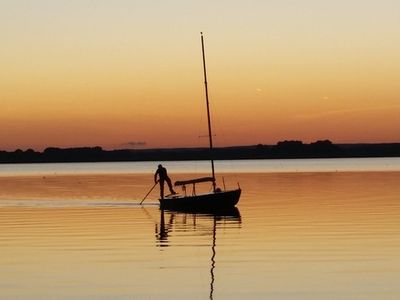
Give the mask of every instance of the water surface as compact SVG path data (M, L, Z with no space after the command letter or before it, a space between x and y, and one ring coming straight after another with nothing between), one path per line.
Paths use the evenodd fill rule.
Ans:
M152 185L152 174L119 172L105 173L87 172L65 173L62 166L54 173L44 171L38 175L24 171L0 176L0 267L0 298L5 299L279 299L397 299L400 292L398 281L400 273L400 172L387 170L383 163L382 170L371 171L305 172L273 172L257 169L250 172L230 173L228 168L223 174L227 186L236 186L238 181L244 192L237 209L223 215L189 214L158 210L156 190L142 206L137 205ZM173 180L195 175L170 171Z
M221 160L215 161L216 170L220 173L243 173L266 172L270 173L285 172L320 172L355 171L359 172L364 171L400 171L400 158L342 158L320 159L265 159L243 160ZM177 173L202 173L209 172L210 168L210 161L176 161L158 162L146 161L144 162L112 162L90 163L39 163L25 164L0 164L0 176L17 175L39 175L82 174L112 174L153 173L158 163L161 163L167 167L170 172Z

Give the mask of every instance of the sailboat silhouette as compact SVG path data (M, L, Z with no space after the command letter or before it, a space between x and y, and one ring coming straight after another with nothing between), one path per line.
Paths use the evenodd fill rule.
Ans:
M205 91L206 105L207 110L208 130L209 143L211 167L211 176L175 182L175 186L182 186L184 191L184 195L173 194L159 200L161 209L187 210L204 211L225 209L234 207L239 201L241 193L241 188L230 190L223 190L217 187L216 182L213 154L213 145L211 119L209 104L208 89L206 65L204 42L203 32L201 35L201 42L203 66ZM196 183L211 182L212 184L212 190L210 193L200 194L196 194ZM186 185L192 185L192 194L187 194Z

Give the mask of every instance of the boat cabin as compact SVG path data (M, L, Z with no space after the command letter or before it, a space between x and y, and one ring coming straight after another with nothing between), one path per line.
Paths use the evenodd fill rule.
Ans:
M215 184L215 178L211 177L201 177L203 178L190 179L192 180L176 181L174 184L174 186L182 186L182 190L184 191L185 195L186 196L187 196L186 185L191 184L192 184L192 196L195 196L196 194L196 183L209 182L213 182L211 183Z

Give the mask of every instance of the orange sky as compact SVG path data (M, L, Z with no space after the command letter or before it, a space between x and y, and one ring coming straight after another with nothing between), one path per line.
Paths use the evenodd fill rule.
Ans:
M399 89L400 69L400 3L396 1L331 1L251 1L192 1L172 0L167 3L143 1L32 1L3 1L0 5L0 33L2 44L0 51L0 149L34 148L40 150L49 146L65 147L98 145L108 149L130 147L129 142L145 142L147 147L204 146L207 140L198 136L207 133L205 110L199 32L205 31L212 115L218 146L262 143L271 144L283 139L296 139L308 142L320 139L330 139L335 142L399 142L400 114Z

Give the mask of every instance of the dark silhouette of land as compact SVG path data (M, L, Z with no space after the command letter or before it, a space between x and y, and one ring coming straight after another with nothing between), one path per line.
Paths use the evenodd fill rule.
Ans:
M271 159L294 158L339 158L362 157L400 157L400 143L362 144L334 144L328 140L324 140L308 144L298 141L284 141L280 142L275 145L265 145L261 144L248 146L240 146L215 148L211 154L209 148L142 149L134 149L104 150L100 147L62 148L49 147L42 152L38 152L31 149L24 151L19 149L12 152L4 151L0 151L0 163L38 163L61 162L106 162L129 161L158 161L181 160L206 160L210 159L210 154L215 160L232 159Z

